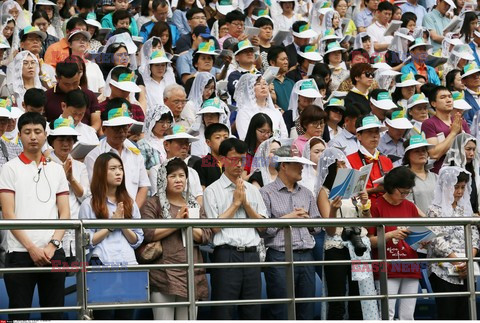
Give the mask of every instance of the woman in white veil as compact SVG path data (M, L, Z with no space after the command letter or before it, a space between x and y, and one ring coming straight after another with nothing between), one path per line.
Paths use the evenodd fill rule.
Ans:
M8 66L5 84L2 88L1 93L2 96L14 96L16 101L16 106L20 108L22 107L23 97L26 91L31 88L43 89L39 76L39 63L35 55L28 51L22 51L16 55L12 63ZM24 65L24 60L27 63Z
M338 169L351 167L344 153L337 148L329 147L321 155L317 165L317 173L314 191L317 198L317 205L323 218L337 218L370 217L369 207L370 201L366 192L362 192L358 198L346 199L336 198L329 201L329 197ZM324 267L324 285L327 291L326 295L333 296L376 295L374 287L372 269L363 271L352 271L350 266L333 265ZM345 241L341 238L344 227L326 227L324 250L325 260L370 260L370 244L365 227L361 229L360 234L362 241L367 247L367 251L360 256L356 255L351 241ZM363 301L359 304L352 300L348 305L349 319L379 320L379 315L376 301ZM327 319L343 319L346 307L344 302L328 303ZM348 284L350 290L345 290Z
M368 34L367 32L361 32L356 35L354 39L353 50L358 49L365 49L371 56L374 52L374 47L373 42L371 38ZM370 43L367 42L370 41Z
M12 62L18 51L20 42L19 35L19 31L14 17L10 15L5 15L7 16L2 16L1 21L2 25L0 30L1 32L0 37L4 38L10 46L10 48L6 49L4 53L3 57L0 57L2 60L1 65L6 66ZM12 34L7 38L4 33L10 34L10 29ZM10 24L13 24L13 28L12 30ZM8 27L9 28L7 31L3 31Z
M30 25L30 22L26 20L25 16L21 7L16 1L12 0L6 0L2 5L0 10L1 12L2 22L4 17L10 15L14 17L16 22L16 25L19 31L22 30L29 25Z
M194 118L196 114L200 109L204 101L212 97L212 96L216 91L216 82L215 78L211 73L207 72L198 72L195 76L191 86L190 91L188 97L188 101L184 108L183 112Z
M472 208L474 213L478 214L480 206L480 158L478 151L477 139L471 135L466 133L461 133L455 137L450 149L447 152L444 161L444 166L457 166L465 169L470 172L471 176L470 184L471 188L471 199L470 197Z
M463 67L469 63L469 62L474 60L473 52L469 45L465 44L458 44L460 45L455 45L449 54L447 62L443 66L444 70L443 71L443 78L445 81L445 77L451 70L456 69L463 70Z
M166 87L170 84L175 84L175 78L172 71L167 68L171 62L166 55L165 50L161 49L155 51L150 55L148 65L148 70L142 75L146 90L147 106L147 110L152 106L164 104L163 97L163 93Z
M250 119L259 112L267 114L272 119L274 136L276 135L281 138L287 138L288 134L283 117L280 111L276 109L270 95L269 86L260 74L254 74L246 73L240 77L235 90L234 99L237 103L237 108L238 112L235 123L238 134L240 139L244 141L250 121Z
M323 139L319 137L311 137L305 145L301 156L315 163L315 165L304 165L302 171L302 178L300 184L306 187L313 193L315 192L314 188L317 176L317 172L318 162L322 153L323 153L327 146L327 145Z
M160 38L156 36L154 36L147 40L142 46L140 53L140 64L139 71L145 79L150 73L148 65L150 57L154 51L158 50L163 49L163 45ZM167 66L167 70L166 74L175 76L174 75L173 69L169 63ZM165 52L168 59L172 60L171 54Z
M138 147L144 159L146 169L148 170L154 166L160 164L167 159L167 155L163 143L163 136L168 129L173 126L174 119L173 114L167 106L163 105L158 105L150 108L147 112L145 119L143 130L145 137L137 142Z
M328 29L334 29L335 33L338 37L343 38L343 35L341 25L341 20L340 15L337 11L333 10L328 10L325 14L322 21L321 28L321 34L322 34Z
M103 48L103 53L105 53L107 49L111 44L118 43L122 43L126 46L129 57L129 65L128 67L133 70L136 70L137 68L136 51L137 53L138 48L133 41L132 38L129 33L125 32L126 33L117 34L110 37Z
M452 166L445 166L440 169L438 180L435 187L433 203L426 216L434 218L472 217L473 213L470 201L471 187L469 183L471 174L463 168ZM429 228L436 236L429 242L427 258L457 258L466 256L464 225L445 225L443 226L433 226ZM467 275L467 263L463 262L452 263L447 262L429 264L429 279L434 293L447 290L453 292L467 291L467 287L465 279ZM455 297L453 293L451 297L439 298L435 299L438 317L453 320L468 320L468 299ZM471 235L470 247L474 248L474 256L478 249L479 243L479 234L477 226L473 225L471 229Z
M281 147L281 141L277 138L271 137L261 143L258 147L252 162L251 174L248 181L259 188L267 185L273 182L276 178L278 174L275 168L275 159L274 154L277 149Z

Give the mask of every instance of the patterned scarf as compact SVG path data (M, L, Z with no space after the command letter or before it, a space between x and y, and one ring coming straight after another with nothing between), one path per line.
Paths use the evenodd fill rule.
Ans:
M170 208L170 204L168 199L166 190L167 188L167 172L166 168L169 162L179 157L175 157L166 160L162 163L158 170L157 183L157 193L160 203L162 210L162 217L166 219L171 219ZM200 209L199 205L193 196L189 193L188 177L187 179L187 188L186 192L183 192L182 195L187 202L187 206L190 208L196 208Z

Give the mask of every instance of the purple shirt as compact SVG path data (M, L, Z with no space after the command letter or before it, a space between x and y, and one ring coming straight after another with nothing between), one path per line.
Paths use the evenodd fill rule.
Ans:
M445 139L449 135L450 131L450 126L446 125L442 120L435 116L434 116L422 122L422 128L420 129L424 132L427 139L434 137L438 138L438 134L443 133ZM445 155L444 155L434 163L433 172L438 174L439 171L444 162ZM470 134L470 130L465 120L462 120L462 127L464 132Z

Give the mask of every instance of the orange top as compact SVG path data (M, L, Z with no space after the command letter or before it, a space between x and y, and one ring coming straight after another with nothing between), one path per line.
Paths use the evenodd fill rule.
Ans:
M55 68L58 62L64 61L69 55L69 47L68 42L66 38L62 38L57 42L48 47L44 56L44 61Z
M428 83L428 78L427 65L424 63L420 65L416 62L414 62L414 65L417 71L417 74L421 75L425 77Z

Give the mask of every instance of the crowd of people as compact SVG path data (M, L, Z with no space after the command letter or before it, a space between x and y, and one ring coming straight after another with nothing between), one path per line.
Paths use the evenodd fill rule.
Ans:
M480 159L477 143L480 138L480 4L471 0L333 0L35 0L2 0L0 8L0 200L3 219L197 219L260 219L472 217L480 214ZM262 298L262 269L268 299L287 298L286 267L262 267L262 263L286 261L284 229L272 228L193 228L195 263L259 262L259 267L223 267L209 270L210 283L204 269L195 269L195 281L189 283L185 269L171 268L150 270L150 300L155 303L188 301L187 284L195 284L196 300L245 300ZM171 264L186 263L185 231L174 228L89 229L88 259L91 264L107 266L144 263ZM294 261L335 260L369 260L378 258L377 227L297 227L290 229ZM61 229L39 230L1 230L0 265L9 269L79 262L74 231ZM315 297L317 275L323 282L324 296L371 296L379 293L378 273L373 270L353 270L350 265L294 266L295 297ZM385 226L387 259L462 258L466 253L463 226L431 226L432 239L416 248L405 240L412 232L410 227ZM41 307L64 306L65 272L57 270L47 273L10 273L3 275L11 309L30 307L36 285ZM466 292L468 265L462 261L428 263L428 279L434 292ZM212 306L212 319L287 319L287 304ZM423 276L419 261L387 265L388 294L416 294ZM377 300L325 303L325 319L380 319L380 309ZM359 170L371 164L370 176L358 184L358 195L331 198L337 176L346 169ZM468 298L451 296L435 298L437 319L468 319ZM414 319L416 298L389 299L389 318ZM188 319L187 307L153 307L154 319ZM94 311L95 319L133 319L133 309ZM296 319L314 319L314 303L296 303ZM471 247L475 256L479 248L479 230L473 226ZM62 319L62 313L44 312L42 319ZM9 318L28 319L26 314L12 314ZM200 251L199 246L209 246L211 252Z

